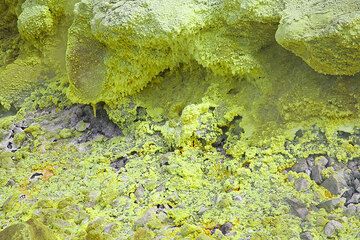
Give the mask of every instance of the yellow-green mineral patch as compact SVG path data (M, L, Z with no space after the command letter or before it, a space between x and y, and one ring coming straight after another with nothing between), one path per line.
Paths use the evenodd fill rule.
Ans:
M0 0L0 240L45 239L93 240L192 239L200 240L221 239L302 239L360 239L360 134L359 1L293 0L134 0Z

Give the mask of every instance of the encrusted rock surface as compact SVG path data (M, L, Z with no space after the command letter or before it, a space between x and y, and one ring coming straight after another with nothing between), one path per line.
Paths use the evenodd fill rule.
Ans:
M359 238L360 214L360 135L359 20L359 3L355 0L310 0L176 0L24 0L20 1L0 0L0 231L0 239L84 239L88 240L143 239L353 239Z

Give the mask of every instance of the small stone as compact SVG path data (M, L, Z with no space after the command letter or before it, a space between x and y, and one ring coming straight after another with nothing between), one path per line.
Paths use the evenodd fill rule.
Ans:
M360 180L359 179L355 179L353 183L356 191L359 193L360 193Z
M129 160L126 156L125 157L121 157L118 159L112 162L111 162L110 166L116 170L117 171L118 171L122 168L125 167L126 164Z
M87 207L92 207L96 205L96 204L100 199L101 195L101 191L97 190L92 190L94 191L89 192L88 197L88 202L86 203Z
M350 168L352 170L356 170L357 169L359 164L357 163L360 161L352 160L354 161L349 161L347 165L349 169Z
M104 228L104 233L109 234L116 225L115 223L113 223L106 225Z
M225 235L229 234L233 226L230 222L226 222L228 223L223 224L220 229L223 234L224 235Z
M324 232L327 237L331 237L333 236L343 227L341 223L335 220L330 220L332 221L329 221L326 225L324 229Z
M327 211L329 212L333 211L333 210L341 205L342 201L342 199L340 198L335 198L337 199L333 199L325 201L322 202L317 205L318 208L323 208Z
M291 206L292 214L296 216L302 218L300 219L305 219L308 214L308 209L307 209L305 204L302 203L297 200L287 199L288 204Z
M312 240L313 238L310 232L304 232L300 234L300 239L303 240Z
M306 161L308 165L308 167L310 167L311 168L314 164L314 158L315 157L311 156L307 158Z
M234 201L240 202L244 201L243 200L242 196L238 195L236 195L235 197L234 195L234 199L233 197Z
M80 132L84 132L86 130L90 127L90 123L84 122L85 121L81 121L77 123L75 127L76 130Z
M207 207L203 206L199 209L198 214L201 215L207 211L209 209Z
M316 165L317 165L324 168L326 167L328 163L328 159L326 157L322 156L316 159Z
M140 185L136 190L134 193L134 194L138 201L144 196L144 191L145 191L142 185Z
M302 178L300 178L296 180L295 183L295 189L298 191L305 191L309 189L309 183L306 179Z
M360 171L358 170L353 170L352 173L353 177L357 179L360 179Z
M308 214L308 209L306 208L299 208L295 210L296 213L298 217L302 218L300 219L305 219Z
M322 183L322 186L327 189L333 194L336 195L341 194L346 191L348 187L346 183L345 177L343 172L338 172L338 173L331 176Z
M350 203L357 204L360 202L360 193L357 193L353 194L349 201L346 203Z
M311 176L310 174L311 179L313 179L317 184L321 184L322 180L321 171L322 171L322 167L321 167L317 165L313 167L311 171Z
M302 172L306 172L307 169L308 171L308 165L306 159L300 159L292 168L292 170L298 173Z
M150 208L142 217L135 221L134 225L137 227L144 227L153 217L154 216L156 215L156 210L158 209L154 208Z
M346 201L347 204L348 202L351 198L355 191L353 188L349 188L347 191L342 194L342 197L346 198L347 203Z
M14 186L16 183L13 179L9 179L5 186L8 187Z
M344 169L348 167L343 163L341 162L336 162L333 166L334 170L337 171L342 171L340 170Z
M354 204L350 204L344 209L344 213L349 216L353 216L355 215L357 211L357 208Z

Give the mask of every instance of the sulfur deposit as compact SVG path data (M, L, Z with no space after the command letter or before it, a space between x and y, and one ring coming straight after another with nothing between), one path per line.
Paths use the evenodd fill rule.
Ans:
M360 239L360 37L360 0L95 0L0 0L0 240L47 240L61 239L82 240L163 239L303 239Z

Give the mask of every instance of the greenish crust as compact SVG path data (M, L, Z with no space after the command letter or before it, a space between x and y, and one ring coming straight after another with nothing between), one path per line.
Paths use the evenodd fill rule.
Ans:
M78 67L73 62L74 56L84 56L80 50L84 48L97 48L95 42L73 41L69 42L71 55L68 60L68 67L71 81L75 87L70 91L76 95L79 92L87 92L89 96L79 94L79 98L84 102L104 101L110 104L116 100L114 96L124 96L133 94L141 90L158 75L167 70L175 68L181 63L187 63L194 60L218 74L225 75L258 75L261 70L258 61L254 55L258 50L274 41L274 36L281 6L280 2L276 1L269 6L261 2L250 1L246 3L238 4L233 1L221 2L217 1L201 2L189 0L180 2L176 1L164 3L160 1L146 1L136 2L121 1L117 2L103 1L94 4L90 1L83 1L77 8L77 13L82 22L74 22L73 28L87 29L82 35L102 43L107 48L101 48L101 52L105 51L106 57L101 57L102 53L94 55L88 59L96 58L91 62L99 62L106 71L106 75L97 77L76 76ZM93 72L93 63L81 65L85 72ZM81 14L93 14L88 18L81 17ZM175 6L169 10L168 4ZM87 28L81 27L82 24L87 24ZM259 16L254 16L251 12L255 12ZM95 89L91 86L100 86ZM224 15L222 12L230 13ZM74 34L71 30L70 36ZM91 32L89 28L91 24Z
M19 234L23 229L32 230L27 219L37 219L60 239L112 240L117 239L265 239L299 239L301 233L306 232L316 239L326 239L324 229L330 221L336 221L343 227L334 232L333 239L356 239L360 222L357 212L345 206L342 199L337 205L325 209L318 206L325 201L340 198L304 172L295 171L293 165L305 159L313 159L318 164L323 156L338 162L320 172L322 178L329 179L349 161L358 161L360 154L359 128L360 88L359 75L346 77L322 75L276 43L275 36L279 23L287 22L290 7L280 0L173 1L147 0L136 1L84 0L74 5L78 1L28 0L23 3L0 1L0 9L5 10L3 26L15 33L0 41L5 48L14 47L6 56L6 64L0 67L0 103L8 109L18 101L19 112L0 110L0 229L15 230ZM308 209L305 217L294 210L293 205ZM76 102L93 104L93 108L72 104L69 99ZM307 183L304 189L297 188L298 181ZM20 34L15 28L18 23Z
M54 240L58 239L46 226L37 220L31 219L24 223L20 223L15 225L13 225L3 230L0 234L0 239L3 240Z
M33 5L24 9L20 15L18 21L18 28L20 33L23 38L31 42L35 42L39 41L39 38L42 38L48 34L54 31L54 20L48 7L43 5Z
M236 239L250 236L255 239L267 239L271 236L287 239L297 238L302 231L308 231L316 238L326 238L322 230L330 219L341 221L343 228L334 239L353 239L357 234L354 227L359 225L359 217L346 215L340 205L331 212L313 209L305 220L291 214L291 208L287 203L288 198L295 198L310 208L321 202L336 197L302 173L284 172L300 158L321 155L329 156L344 161L360 157L357 138L339 139L338 132L343 131L356 134L359 87L353 78L329 78L316 73L295 57L277 46L272 46L259 57L267 74L258 79L256 87L249 81L215 75L196 63L183 65L172 71L165 72L140 93L124 98L122 103L107 107L108 113L121 127L123 135L110 139L102 137L77 145L78 138L87 133L81 128L53 127L50 122L69 122L72 116L61 110L57 116L47 114L35 118L25 130L26 136L16 134L14 141L21 148L15 153L8 153L1 169L1 184L6 185L10 176L15 182L15 186L5 186L2 208L5 214L1 221L6 226L36 215L62 239L144 239L162 236L166 239ZM37 106L48 107L62 103L66 98L62 93L64 86L57 85L36 91L23 108L30 110ZM294 180L304 177L310 184L309 192L297 192L294 187ZM117 173L110 167L111 163L124 157L129 160ZM224 236L218 228L227 222L232 222L232 235ZM28 181L33 172L40 172L47 176L37 180ZM19 120L4 120L3 129L8 129L12 122ZM304 132L301 137L294 133L300 129ZM270 98L273 103L270 111L267 107ZM25 201L16 200L22 195L26 195ZM226 139L222 148L218 143ZM313 128L314 123L321 128ZM328 170L323 176L331 174Z
M293 52L300 57L315 70L321 73L335 75L354 75L360 71L360 41L359 37L360 33L360 23L359 6L360 2L358 0L338 1L337 0L331 1L326 0L322 1L315 1L299 0L297 1L289 1L286 6L279 28L276 34L276 38L279 44Z
M0 3L0 18L1 16L0 25L0 64L0 68L8 64L15 60L18 54L19 50L18 43L20 39L16 25L16 8L20 5L15 0L11 5L9 1L2 0Z

